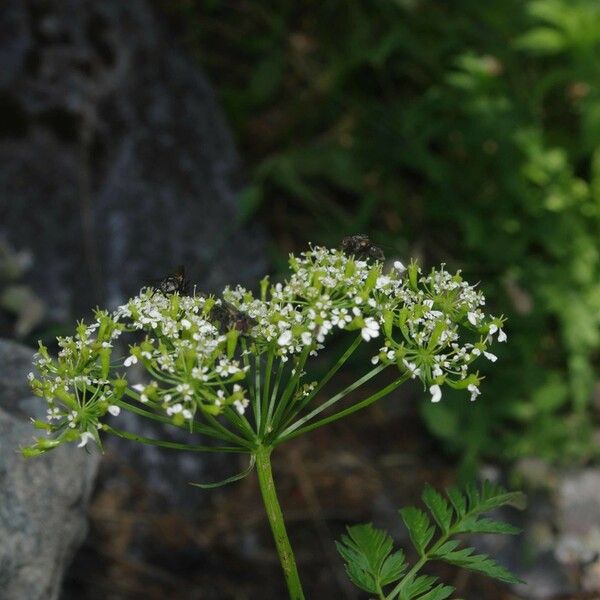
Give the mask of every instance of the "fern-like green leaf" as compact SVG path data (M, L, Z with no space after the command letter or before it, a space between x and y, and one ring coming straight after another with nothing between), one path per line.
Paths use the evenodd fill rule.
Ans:
M406 562L404 551L400 550L388 556L385 560L381 568L380 573L379 582L382 587L398 581L407 569L408 565Z
M442 554L435 553L430 557L433 559L438 559L453 565L471 570L480 572L488 576L501 581L509 583L524 583L522 581L511 574L508 570L486 555L482 554L481 555L473 554L475 548L465 548Z
M346 570L353 583L365 591L376 593L379 586L397 581L406 569L404 555L401 551L391 554L393 543L391 537L385 532L375 528L370 524L358 525L347 528L348 534L342 536L341 542L336 543L337 549L345 561Z
M425 512L415 507L407 507L399 511L402 519L407 527L412 542L419 555L423 555L427 547L433 536L435 530Z
M423 501L429 510L437 524L443 533L447 533L451 525L453 515L453 511L451 507L441 494L440 494L429 485L426 485L422 497Z
M456 488L449 488L446 493L452 504L455 510L458 517L460 518L464 516L467 510L467 507L465 499L462 493Z
M438 584L437 586L418 598L418 600L446 600L454 592L455 588L451 586L449 586L442 584Z
M474 548L461 548L461 541L454 536L467 533L514 534L520 532L517 528L497 520L481 517L481 513L507 505L524 507L524 497L521 493L509 492L498 486L486 482L480 488L470 485L462 492L455 488L448 489L446 498L429 486L425 488L422 498L437 527L432 522L427 513L416 507L403 508L399 512L408 530L411 541L420 556L419 562L410 570L404 554L401 550L394 552L391 536L369 524L350 527L337 547L344 560L349 577L358 587L381 598L392 600L446 600L454 591L452 587L439 582L437 577L419 574L421 567L431 560L439 560L455 566L478 572L507 583L523 583L504 567L485 554L475 554Z
M526 498L524 494L520 492L508 492L501 487L487 481L482 484L481 492L477 494L477 500L474 504L470 506L470 512L477 513L488 512L496 508L503 506L511 506L521 510L525 508L526 504Z
M439 578L429 575L421 575L415 577L406 583L399 596L398 600L413 600L430 591Z
M515 535L521 532L521 529L500 521L493 520L488 518L478 518L475 516L466 518L454 529L454 533L473 533L496 534L500 534Z

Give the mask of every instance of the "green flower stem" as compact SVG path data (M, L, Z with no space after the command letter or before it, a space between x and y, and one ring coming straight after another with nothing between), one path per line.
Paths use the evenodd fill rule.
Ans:
M227 418L244 436L248 439L256 440L256 434L252 428L250 424L244 415L236 412L238 411L230 406L226 406L224 413Z
M254 372L255 378L255 393L254 400L255 408L256 432L262 432L262 418L263 416L261 408L261 398L262 400L261 391L262 391L261 384L261 357L260 353L255 353L255 368Z
M319 414L345 397L381 372L387 365L380 365L373 369L340 392L332 397L309 413L287 428L277 437L277 443L288 438L288 436Z
M286 530L282 512L278 501L272 474L270 459L272 448L265 446L259 446L255 453L258 478L261 491L266 511L284 574L289 594L290 600L305 600L294 556Z
M270 425L272 422L273 413L276 401L278 396L278 392L284 369L285 364L280 359L274 384L269 404L267 415L267 423Z
M149 445L158 446L171 449L188 451L213 452L249 453L247 449L238 447L227 447L196 445L192 445L161 440L157 440L111 427L111 426L104 424L103 430L122 438L143 443Z
M289 433L284 432L276 441L277 445L284 441L289 440L338 420L366 407L392 392L407 380L411 376L408 374L391 383L380 391L357 403L351 406L346 409L303 427Z
M224 438L234 443L246 448L251 451L254 449L254 445L251 441L236 435L224 426L214 417L208 413L204 413L204 417L209 421L212 426L224 436Z
M287 413L282 428L284 429L290 425L295 415L305 408L320 391L338 371L345 363L353 353L363 340L360 333L334 365L319 382L309 395L305 397L291 415Z
M262 403L260 412L264 418L261 423L262 427L258 431L261 436L263 435L265 430L268 425L267 417L268 413L269 394L271 382L271 375L273 367L274 357L274 352L271 348L268 353L267 364L266 362L264 381L262 391Z
M305 407L331 379L347 361L363 340L361 335L359 334L352 343L326 374L319 382L315 388L303 402L301 408Z
M171 418L156 414L150 411L141 408L121 400L115 400L114 403L118 406L130 412L140 415L140 416L182 429L189 429L189 424L179 425L175 424ZM193 422L192 425L192 429L194 432L203 434L220 440L230 439L220 434L212 428ZM125 391L126 395L139 400L139 398L136 398L135 392Z
M286 386L278 401L278 405L272 420L269 424L272 429L276 431L280 429L279 425L281 422L283 415L289 404L294 402L293 394L297 389L299 381L302 375L307 358L308 358L310 349L306 347L298 359L293 368L294 372L290 377Z

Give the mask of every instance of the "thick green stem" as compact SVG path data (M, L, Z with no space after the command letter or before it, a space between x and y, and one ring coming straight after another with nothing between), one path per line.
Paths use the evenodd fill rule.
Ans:
M282 512L277 498L270 461L270 455L272 451L271 447L260 446L255 453L258 478L265 507L287 585L290 600L304 600L304 595L299 577L295 559L286 530Z

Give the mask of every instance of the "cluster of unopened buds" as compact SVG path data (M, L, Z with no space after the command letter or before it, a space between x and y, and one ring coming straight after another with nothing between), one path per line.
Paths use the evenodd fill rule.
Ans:
M106 415L117 416L123 409L224 441L247 452L257 440L276 442L303 428L324 409L318 407L297 423L294 418L319 400L319 392L355 348L364 343L373 348L370 371L360 381L365 381L386 369L396 370L395 383L419 378L435 403L441 400L443 385L466 390L473 401L479 394L480 376L471 367L479 357L495 362L496 358L488 349L493 341L506 341L502 318L486 315L484 295L462 279L460 273L451 274L443 267L424 273L416 264L386 263L377 253L312 247L307 252L289 257L290 275L285 281L271 283L267 277L261 281L257 295L241 286L225 289L220 298L193 291L149 287L112 312L97 310L92 324L79 323L73 337L59 338L56 359L41 344L30 380L34 391L48 402L47 421L35 420L35 425L49 433L23 452L33 456L67 441L100 443L99 431L120 432L107 422ZM320 353L332 337L355 331L350 348L323 381L310 380L310 359ZM358 384L346 394L334 396L327 408L357 388Z

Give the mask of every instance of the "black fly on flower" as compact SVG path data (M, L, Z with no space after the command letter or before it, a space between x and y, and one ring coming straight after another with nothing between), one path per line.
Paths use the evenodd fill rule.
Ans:
M211 320L217 325L221 332L225 333L230 330L235 330L243 334L248 334L251 329L258 324L256 320L245 312L240 310L230 303L222 299L213 306L209 314Z
M340 243L340 249L346 254L354 257L360 260L371 259L381 261L385 260L385 256L383 250L374 244L372 242L368 236L363 234L356 234L358 235L347 236L342 239Z
M160 279L154 280L152 283L152 287L154 287L164 294L171 294L178 293L181 295L186 295L189 291L189 282L186 276L184 265L179 265L173 272Z

